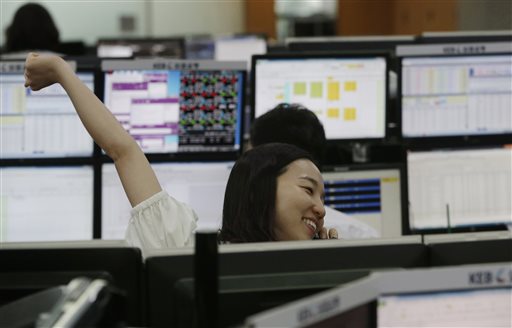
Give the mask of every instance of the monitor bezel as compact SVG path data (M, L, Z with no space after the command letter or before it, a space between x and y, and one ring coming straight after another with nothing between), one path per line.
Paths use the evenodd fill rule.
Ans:
M245 121L244 114L246 99L245 93L247 74L245 62L231 61L199 60L163 59L122 59L120 60L110 59L108 60L102 60L100 98L104 103L105 99L105 76L108 71L121 70L137 70L141 71L154 70L179 71L181 67L199 67L195 70L201 71L216 70L231 70L235 71L241 75L240 98L238 122L238 136L234 135L235 143L237 139L239 143L238 149L234 149L227 151L203 151L144 153L150 162L178 161L227 161L236 160L241 154L244 147L244 125ZM102 163L109 162L110 159L103 151L99 150Z
M94 196L95 206L94 211L95 209L95 238L103 238L103 196L103 168L107 165L114 166L114 161L106 155L103 155L99 160L95 168L95 179L99 179L97 183L95 181L95 191ZM207 160L190 160L186 158L179 158L179 159L170 161L166 158L158 158L152 157L149 164L164 165L185 164L189 163L194 164L224 164L228 165L230 164L235 165L235 160L217 160L211 158Z
M0 160L0 169L7 169L11 168L16 169L32 169L71 168L86 168L91 170L92 174L92 182L91 198L92 202L91 207L92 212L91 223L92 230L90 232L91 240L100 237L97 233L98 226L101 227L101 223L97 214L99 204L96 192L97 190L97 183L96 181L98 177L97 168L94 158L91 157L86 159L70 158L46 158L26 160L20 159ZM50 242L38 241L35 243L48 243ZM65 241L56 241L59 242L67 242Z
M113 241L94 240L90 241L48 242L13 243L5 243L0 251L0 275L6 279L0 280L0 288L4 290L17 291L13 288L18 287L22 292L25 288L28 291L47 288L68 283L71 278L78 276L112 278L113 285L126 293L126 304L121 308L126 315L127 324L133 326L144 326L146 305L144 297L143 272L143 261L140 249L133 247L127 246L121 241ZM16 277L18 286L6 278Z
M407 236L399 238L391 239L360 240L302 241L249 243L220 245L218 257L218 268L219 276L257 274L281 274L289 272L324 271L330 271L340 269L353 269L421 267L427 265L428 255L428 249L421 241L420 236ZM173 286L179 279L194 276L194 248L189 247L178 249L157 250L146 254L146 269L145 277L148 295L148 326L169 326L172 315L171 311L174 300L170 294ZM161 296L167 300L167 304L160 301ZM313 257L316 261L303 261ZM264 265L264 263L273 263L273 265ZM165 283L160 283L160 279L164 279Z
M356 142L374 142L386 140L390 135L388 123L389 117L393 117L390 113L389 96L389 72L391 68L391 53L388 51L368 51L366 52L346 52L342 54L330 52L314 52L294 53L290 52L282 53L270 53L263 55L253 55L251 60L250 87L251 92L250 99L251 114L250 117L252 123L257 118L255 106L256 102L255 85L256 87L256 64L258 60L284 60L288 59L292 60L309 59L364 59L383 58L386 66L385 71L384 98L383 137L372 137L364 138L360 137L337 139L326 139L328 145L352 144Z
M507 230L506 224L502 223L474 225L450 227L446 227L418 229L412 229L410 219L411 218L409 202L409 198L407 193L408 200L407 213L408 220L405 222L405 226L410 235L434 235L439 234L462 233L489 232L490 231L500 231ZM438 144L435 148L430 145L414 145L416 146L406 148L405 159L405 163L404 163L406 179L407 183L406 188L409 186L408 179L408 152L448 151L457 151L490 149L503 148L503 144L498 144L486 145L488 144L476 146L472 145L452 147L442 146L441 148Z
M334 165L324 166L321 173L350 172L384 170L398 170L400 179L400 203L401 216L400 220L401 224L401 235L403 236L412 234L409 227L408 204L408 189L406 165L400 162L393 163L376 163L360 164L338 165Z
M286 38L285 43L288 50L294 52L315 52L320 51L331 52L360 51L383 51L385 50L394 52L396 46L401 45L415 44L417 41L417 36L413 35L397 35L395 36L360 36L338 37L326 37L320 38L316 37L312 38L308 37Z
M106 60L110 60L119 57L100 57L98 53L98 48L102 45L127 45L127 46L139 44L147 44L167 42L172 42L178 44L181 55L182 56L176 57L165 56L165 58L180 59L186 59L186 44L185 37L176 36L174 37L160 37L144 38L140 37L114 38L116 37L109 38L107 37L98 39L96 43L96 51L95 55L99 58ZM121 57L122 59L135 58L151 58L151 56L137 56L133 54L129 57Z
M460 31L432 32L426 31L417 37L417 43L423 44L442 43L457 43L480 42L512 42L512 30L490 30L488 31Z
M89 164L90 160L95 156L96 150L96 145L91 137L91 143L90 153L70 155L65 154L53 155L43 154L36 156L27 154L18 156L12 156L4 158L0 157L0 163L7 165L23 165L23 163L31 163L35 164L42 163L52 163L57 165L63 163L80 163ZM76 74L85 73L92 74L93 80L93 92L97 95L100 79L99 71L97 70L99 66L94 65L82 65L82 61L76 60L80 57L63 57L72 68ZM23 75L24 71L25 61L18 59L9 59L1 61L0 66L0 74L6 73Z
M403 60L410 58L441 58L495 56L498 55L512 55L512 43L500 42L482 42L480 43L449 43L427 44L407 46L403 46L404 51L413 51L417 50L424 53L416 53L408 55L397 53L398 60L397 75L398 73L397 108L397 119L399 135L403 145L406 147L435 147L442 145L447 147L472 146L481 146L510 143L512 139L512 132L497 134L463 134L451 135L429 136L424 137L416 136L404 136L403 131L403 108L402 104L403 90L402 92L403 82L402 76L403 70ZM500 49L499 47L508 47L511 49ZM486 47L490 47L490 50L486 51ZM483 48L485 50L478 50Z

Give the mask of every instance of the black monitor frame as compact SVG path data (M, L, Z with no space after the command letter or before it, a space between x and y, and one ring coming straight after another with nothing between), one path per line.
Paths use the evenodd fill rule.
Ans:
M401 231L402 235L412 235L409 224L408 202L409 204L408 195L408 186L406 165L400 161L395 163L378 163L362 164L342 165L326 166L322 168L322 173L333 172L351 172L375 170L398 170L400 178L400 194L401 207L400 205L401 213Z
M350 145L358 142L365 143L376 142L386 140L390 134L388 124L389 114L391 110L389 102L389 94L388 90L389 82L389 74L391 57L391 53L387 51L376 51L372 52L349 52L341 54L340 53L324 52L293 53L289 52L285 53L276 53L261 55L252 55L250 78L251 92L251 121L256 120L256 111L255 107L256 99L255 89L256 83L256 62L259 60L282 60L289 59L293 60L308 59L362 59L383 58L386 63L386 68L384 92L384 116L383 120L384 128L384 135L380 137L336 139L327 139L327 145L335 145L346 144Z
M218 319L219 327L231 327L242 324L247 317L253 314L303 298L368 276L375 271L370 269L354 270L346 270L318 271L308 271L297 273L258 274L251 275L223 276L219 277L218 306ZM173 304L175 316L173 316L173 327L189 327L197 320L197 316L201 314L194 311L195 305L194 298L195 282L194 278L184 278L179 280L174 284L173 297L177 298Z
M96 49L103 44L108 45L124 45L128 46L135 45L150 45L160 43L175 43L177 46L177 50L178 56L157 55L161 57L176 59L184 59L186 55L185 38L177 36L175 37L146 38L99 38L96 44ZM140 55L134 54L130 57L123 57L126 58L148 58L156 55ZM100 57L103 59L112 59L117 57ZM95 54L99 57L97 53Z
M402 61L406 58L425 57L436 58L451 58L459 56L488 56L512 54L512 43L492 42L481 42L479 43L451 43L435 44L417 45L409 47L407 46L397 48L398 64L398 89L397 116L400 138L404 146L408 148L432 148L441 146L444 147L456 147L467 146L471 147L510 143L512 139L512 132L500 134L485 134L463 135L465 134L421 137L407 137L403 135L402 102L402 98L403 94L402 89L403 85L402 72ZM409 51L414 52L410 54L405 54Z
M96 147L94 142L91 137L92 146L90 155L78 155L56 156L41 156L34 157L30 156L26 157L23 156L14 158L0 158L0 163L4 163L8 165L15 165L19 163L31 163L52 162L56 164L75 162L88 164L88 161L96 154ZM64 58L77 74L82 73L87 73L92 74L94 80L93 83L93 91L98 96L97 90L100 85L99 62L95 60L89 61L84 66L84 61L79 60L81 57L64 57ZM24 70L25 61L20 59L7 59L6 61L2 60L0 69L2 73L10 73L23 74Z
M415 235L419 234L424 235L446 234L455 233L472 233L476 232L499 231L507 230L506 224L500 223L494 224L478 225L458 227L435 228L431 228L416 230L411 230L410 219L411 215L410 212L409 199L407 205L407 216L408 218L404 225L408 234ZM441 147L438 145L434 147L430 145L422 144L420 145L416 144L405 149L404 167L405 167L407 198L408 196L408 168L407 151L428 151L451 150L470 150L489 149L503 147L503 144L488 144L476 146L474 145L467 145L463 147L460 146L456 147L448 147L446 144Z
M100 99L105 102L105 76L106 72L111 70L106 68L113 65L120 70L178 70L200 71L217 70L233 70L242 75L240 81L241 85L240 90L240 115L237 123L239 127L238 135L239 147L237 150L227 151L200 151L178 152L156 153L145 153L148 160L152 162L177 161L225 161L236 160L241 154L243 147L244 123L244 112L246 100L245 90L247 75L245 68L238 68L238 64L242 65L242 62L224 62L209 60L184 60L162 59L114 60L102 60L102 73L100 89L98 90ZM109 157L103 154L101 161L104 163L110 161ZM222 65L233 65L237 67L236 69L230 68ZM211 65L221 67L217 69L211 68Z
M397 119L397 97L395 88L398 81L396 74L398 67L398 61L396 55L396 47L400 45L412 45L418 43L417 36L410 35L384 36L365 36L331 37L297 38L290 38L286 39L286 46L282 51L288 51L297 53L318 52L345 54L353 52L366 53L364 54L378 53L384 51L390 53L388 72L390 79L387 90L389 94L386 124L388 130L386 134L388 139L396 139L399 135Z
M457 234L453 234L453 239L444 241L438 240L433 236L429 239L426 235L425 242L429 249L429 262L431 267L440 266L450 266L474 264L479 264L499 262L512 262L512 239L509 235L508 238L498 237L491 239L478 239L478 235L464 234L458 234L463 236L457 238Z
M485 42L512 42L512 30L492 30L490 31L467 31L445 32L424 32L417 37L417 43L423 44L446 43L462 43Z
M219 277L267 274L301 273L314 271L359 270L386 268L422 267L427 265L428 254L426 246L419 242L419 236L402 237L400 244L392 240L386 243L355 241L351 242L335 241L331 242L319 241L267 243L260 243L236 245L221 245L218 259ZM181 279L194 277L194 255L192 249L171 252L167 255L161 252L149 254L146 259L146 283L148 295L148 325L157 327L164 326L170 326L174 321L172 311L175 300L172 293L176 283Z
M396 46L400 45L415 44L417 41L417 37L412 35L400 35L398 36L372 36L350 37L336 37L292 38L286 39L287 50L294 52L315 52L319 51L343 53L347 51L395 51Z
M190 60L198 60L202 59L207 60L214 60L215 50L215 40L213 36L208 34L199 34L195 35L189 35L184 38L185 42L185 59ZM190 55L198 53L196 47L200 49L205 49L206 56L202 58L193 56Z
M94 141L91 156L48 157L27 157L0 159L0 167L59 167L92 166L94 178L93 184L94 188L93 201L93 213L92 222L93 230L92 234L93 238L100 238L101 218L100 195L97 190L101 191L101 163L100 159L101 151ZM101 99L100 91L102 86L101 69L101 60L94 56L67 56L63 58L71 64L74 68L76 73L91 73L94 77L94 93ZM7 60L2 62L2 65L10 65L13 63L20 62L20 60Z
M0 251L0 278L0 288L3 302L8 302L38 291L60 285L65 285L73 278L80 276L106 279L126 293L126 312L127 324L131 326L143 326L145 321L144 314L145 302L143 295L142 255L139 249L120 246L121 242L113 243L99 241L95 243L88 242L40 243L7 243Z

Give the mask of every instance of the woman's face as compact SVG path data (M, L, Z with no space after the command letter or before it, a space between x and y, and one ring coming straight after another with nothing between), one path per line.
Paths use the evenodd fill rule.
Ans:
M285 172L277 178L276 205L276 215L274 227L274 233L278 241L293 240L310 240L323 227L325 214L324 203L324 185L322 177L319 170L311 161L304 159L300 159L293 162L288 165Z

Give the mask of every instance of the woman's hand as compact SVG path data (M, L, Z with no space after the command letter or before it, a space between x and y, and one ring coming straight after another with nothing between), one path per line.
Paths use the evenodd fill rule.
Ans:
M322 227L318 234L320 240L321 239L338 239L338 233L336 229L334 228L326 229L328 228Z
M30 87L32 90L37 91L55 83L59 83L61 74L62 74L63 70L71 70L71 67L60 57L53 55L43 55L35 53L29 53L25 62L25 87Z

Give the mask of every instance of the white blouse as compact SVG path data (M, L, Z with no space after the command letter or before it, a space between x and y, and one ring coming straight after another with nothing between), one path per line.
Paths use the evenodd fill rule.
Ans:
M155 249L170 248L186 246L192 246L194 241L193 233L197 226L198 217L194 210L187 204L177 201L164 190L162 190L134 207L131 211L131 216L127 230L125 239L128 244L135 247L139 247L144 254L148 250Z

